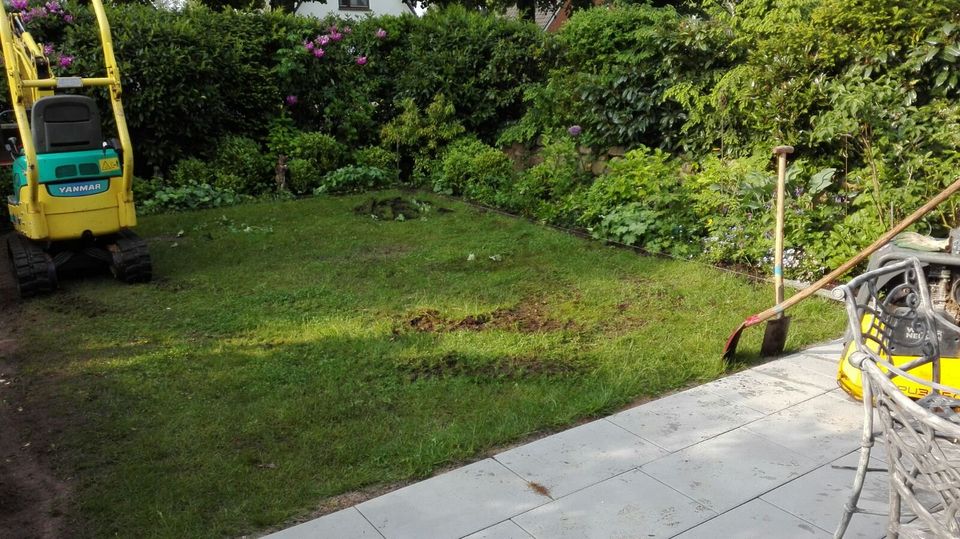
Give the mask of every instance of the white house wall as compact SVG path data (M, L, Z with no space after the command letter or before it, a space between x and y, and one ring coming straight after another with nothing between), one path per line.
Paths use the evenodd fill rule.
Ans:
M370 11L348 10L339 10L339 0L328 0L326 4L318 2L303 2L297 11L297 14L307 16L307 15L322 18L328 15L333 14L341 17L360 18L367 16L382 15L400 15L406 13L411 13L410 8L399 0L369 0Z

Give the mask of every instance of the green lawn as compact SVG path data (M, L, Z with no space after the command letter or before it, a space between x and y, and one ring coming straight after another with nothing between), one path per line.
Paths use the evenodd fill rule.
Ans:
M25 303L20 370L34 384L26 408L45 411L36 429L56 424L51 451L64 474L75 478L75 515L83 535L165 537L222 536L253 532L308 512L329 497L365 487L421 478L444 466L473 459L498 446L610 412L639 399L719 376L725 369L719 355L728 336L746 316L769 306L773 286L758 286L700 264L645 257L512 219L440 200L423 219L377 220L352 212L367 196L256 204L211 211L144 218L138 232L149 239L155 263L155 283L126 287L105 278L67 281L57 295ZM840 305L814 299L794 309L788 350L840 335L845 321ZM746 331L738 362L753 361L763 329Z

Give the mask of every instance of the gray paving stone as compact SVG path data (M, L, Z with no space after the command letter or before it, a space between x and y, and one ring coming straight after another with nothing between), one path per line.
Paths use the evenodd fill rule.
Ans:
M819 464L824 464L852 451L859 447L863 420L863 408L861 404L849 401L839 397L832 393L827 393L808 400L749 424L745 428L765 438L814 460Z
M774 413L827 391L820 387L779 377L775 374L764 374L753 369L745 371L699 386L712 392L735 404L746 406L767 414Z
M827 362L813 356L805 355L795 355L788 358L773 361L754 368L754 372L760 372L777 378L799 383L808 384L827 391L838 388L835 373L836 369L834 364L832 375L819 372L814 369ZM815 368L804 368L804 363Z
M789 450L745 429L741 428L687 448L643 466L641 470L682 493L702 503L717 512L724 512L811 470L816 467L816 462Z
M496 525L466 537L463 539L533 539L533 537L512 521L508 520Z
M680 494L638 470L634 470L595 485L513 518L515 522L537 539L619 539L670 537L712 517L716 514L702 505Z
M664 455L665 451L606 420L598 420L498 454L494 458L511 470L527 480L546 487L551 497L555 499L637 467Z
M838 362L841 355L844 349L844 345L843 338L835 341L808 348L802 351L802 353L817 356L829 361Z
M854 452L832 463L827 464L764 495L762 499L832 534L840 520L843 505L847 500L852 489L859 452ZM867 473L859 505L864 509L886 515L888 506L887 479L885 472ZM885 536L886 516L854 514L845 538L879 538ZM871 465L885 468L884 464L873 459ZM839 469L833 466L846 466Z
M679 535L675 539L753 539L763 537L775 537L779 539L796 539L829 538L830 534L803 520L759 499L755 499L747 503L695 527L688 531Z
M802 368L808 370L815 372L830 379L832 383L832 388L838 388L837 376L839 357L827 358L817 355L806 353L804 352L788 358L784 358L784 361L792 362Z
M647 403L611 416L609 421L669 451L676 451L726 432L746 423L764 417L763 413L748 407L732 403L715 393L705 390L702 386Z
M356 507L386 539L405 538L418 539L428 537L433 539L456 538L481 530L550 501L548 497L535 493L525 481L493 459L486 459L362 503Z
M382 539L381 535L360 513L356 508L348 508L269 535L265 539L360 539Z

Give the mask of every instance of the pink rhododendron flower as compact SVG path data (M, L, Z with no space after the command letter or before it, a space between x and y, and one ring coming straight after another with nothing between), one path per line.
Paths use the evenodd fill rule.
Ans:
M64 14L63 19L67 24L73 23L75 17L71 14Z
M286 104L290 106L296 105L298 102L298 97L295 95L287 95L285 99Z
M10 3L11 8L16 11L26 11L28 7L28 0L11 0Z
M56 13L60 12L61 8L60 3L54 0L45 4L46 10L50 13Z
M71 66L74 61L74 57L69 55L61 55L58 62L61 67L65 68Z
M306 51L310 52L310 51L314 50L315 46L313 42L309 41L305 41L304 43L304 47Z
M45 44L43 47L43 53L46 57L47 56L51 55L54 51L54 46L51 44Z
M364 66L367 62L367 57L365 56L357 56L356 61L357 65Z
M336 32L332 32L329 36L331 40L335 41L339 41L343 38L343 34Z
M330 39L328 36L324 35L318 37L318 41L321 46L325 46L330 43Z
M316 58L320 58L324 56L326 54L325 53L324 49L318 47L313 50L313 54Z
M378 28L376 32L375 31L375 36L379 39L383 39L387 36L387 32L382 28Z

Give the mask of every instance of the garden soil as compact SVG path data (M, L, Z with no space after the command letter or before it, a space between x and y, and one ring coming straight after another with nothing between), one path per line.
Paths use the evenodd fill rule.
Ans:
M22 404L27 390L17 372L17 335L20 313L14 278L8 269L10 265L6 249L6 233L0 236L0 330L0 537L7 539L46 539L66 536L66 521L64 512L69 493L66 483L55 477L42 451L49 446L40 440L41 436L34 439L34 433L50 432L43 422L44 416L38 409L24 414Z

